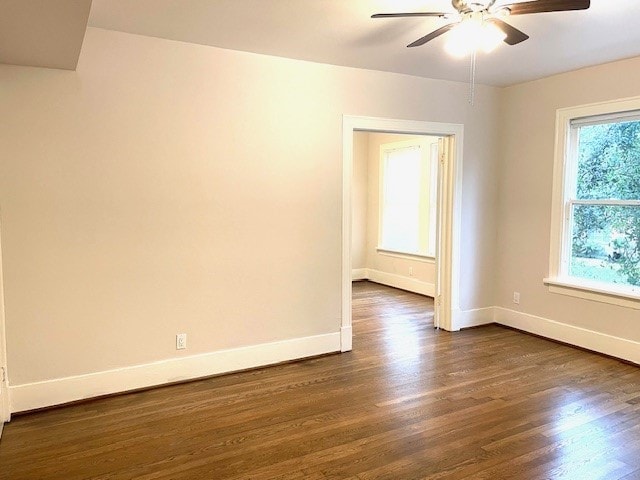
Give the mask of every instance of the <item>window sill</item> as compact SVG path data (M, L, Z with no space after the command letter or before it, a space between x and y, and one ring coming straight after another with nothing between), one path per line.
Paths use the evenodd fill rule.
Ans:
M391 257L400 258L417 261L425 263L435 263L435 259L436 258L420 254L411 253L395 251L377 247L376 250L378 254Z
M542 281L548 286L549 292L566 295L589 300L621 306L640 310L640 289L629 290L625 289L613 289L604 284L585 282L581 282L573 278L546 278Z

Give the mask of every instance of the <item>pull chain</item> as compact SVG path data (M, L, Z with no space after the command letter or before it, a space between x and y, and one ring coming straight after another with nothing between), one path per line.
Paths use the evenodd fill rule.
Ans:
M476 50L474 49L471 54L470 65L470 83L469 102L472 107L474 105L475 93L475 87L476 65Z

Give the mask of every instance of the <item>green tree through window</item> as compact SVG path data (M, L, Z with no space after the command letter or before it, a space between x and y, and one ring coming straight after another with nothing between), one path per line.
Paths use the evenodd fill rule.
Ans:
M624 284L636 286L640 285L640 121L635 120L574 126L577 131L577 169L575 177L575 197L570 202L572 225L571 263L569 268L571 276L610 283Z

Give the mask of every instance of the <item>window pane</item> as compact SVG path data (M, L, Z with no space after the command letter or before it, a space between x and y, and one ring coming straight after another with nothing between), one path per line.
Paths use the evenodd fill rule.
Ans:
M569 276L616 284L640 286L640 207L629 206L573 205L573 230Z
M577 199L617 199L621 200L640 199L640 121L631 121L579 127L578 144Z
M417 253L419 249L419 213L421 188L420 187L420 165L421 155L418 146L390 151L386 156L384 170L384 194L382 240L382 247L396 251Z

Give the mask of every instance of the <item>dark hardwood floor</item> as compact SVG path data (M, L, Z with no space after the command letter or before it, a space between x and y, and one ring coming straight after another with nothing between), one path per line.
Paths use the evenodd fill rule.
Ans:
M432 328L432 301L428 298L366 282L354 283L354 351L120 396L17 417L6 426L0 445L0 479L310 479L556 479L640 479L640 368L494 325L453 334Z

